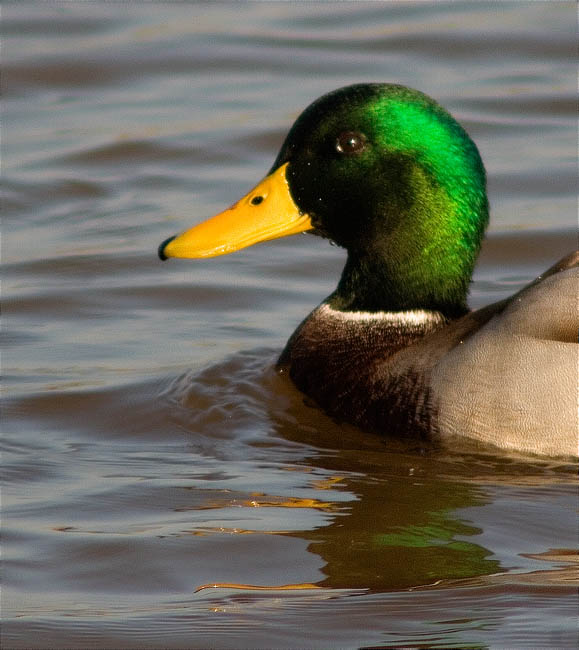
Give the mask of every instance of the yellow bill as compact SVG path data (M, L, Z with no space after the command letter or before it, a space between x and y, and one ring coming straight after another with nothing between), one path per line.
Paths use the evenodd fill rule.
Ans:
M200 258L224 255L261 242L311 230L312 226L309 216L302 213L296 205L291 195L286 174L287 162L264 179L249 193L228 209L182 233L163 242L159 248L159 255L163 260L170 257L189 258Z

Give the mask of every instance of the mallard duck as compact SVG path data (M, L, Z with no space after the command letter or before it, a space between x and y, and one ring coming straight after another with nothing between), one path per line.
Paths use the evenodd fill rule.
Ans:
M511 298L472 312L467 308L467 291L488 219L485 169L476 146L456 120L430 97L406 87L392 84L358 84L333 91L308 106L294 123L268 175L252 191L222 213L160 244L159 257L205 258L230 253L259 242L306 231L326 238L347 249L347 260L336 290L298 326L277 362L280 373L287 373L296 386L330 415L364 429L386 434L448 440L464 437L505 449L540 455L560 456L577 455L578 291L579 254L572 253Z

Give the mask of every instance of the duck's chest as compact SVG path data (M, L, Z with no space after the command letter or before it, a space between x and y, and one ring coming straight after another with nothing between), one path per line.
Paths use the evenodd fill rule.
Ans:
M412 360L412 355L402 354L410 363L402 361L400 352L405 352L415 343L444 323L443 317L436 312L370 313L363 312L347 313L335 311L324 303L306 319L290 339L278 363L279 370L287 373L298 388L314 400L331 415L370 430L399 435L425 435L432 430L432 406L429 399L428 368L418 359Z

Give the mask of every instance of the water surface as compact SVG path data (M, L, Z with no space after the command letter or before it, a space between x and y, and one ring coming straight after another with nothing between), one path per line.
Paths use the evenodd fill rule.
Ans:
M575 4L566 2L304 3L16 3L3 6L4 312L3 528L4 532L3 648L207 648L357 647L484 648L577 647L576 480L573 465L466 447L450 450L374 437L326 418L271 369L277 355L300 320L334 288L345 253L314 237L298 236L211 260L158 262L158 242L230 204L267 172L293 119L311 100L336 87L365 80L404 83L434 96L462 122L478 144L488 170L492 221L470 293L473 308L510 295L576 245L576 137Z

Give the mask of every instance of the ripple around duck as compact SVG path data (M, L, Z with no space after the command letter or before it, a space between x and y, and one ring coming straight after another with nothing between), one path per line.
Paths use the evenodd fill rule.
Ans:
M45 6L39 5L34 13L29 13L25 16L19 16L19 11L13 11L13 7L8 7L3 18L3 34L7 37L33 37L37 36L57 38L106 32L111 28L111 21L109 17L104 16L98 11L92 16L84 12L79 14L59 12L58 17L49 9ZM59 33L55 29L55 23L59 24Z
M238 353L219 363L210 365L201 370L188 372L167 383L167 379L162 377L138 384L128 383L104 389L69 389L35 393L7 399L5 403L6 426L28 429L34 421L49 427L55 432L75 431L80 438L106 436L114 439L131 438L141 432L156 439L161 435L165 441L176 435L178 440L189 439L192 447L200 443L218 449L218 439L244 445L256 443L275 446L283 442L271 437L270 410L274 404L276 411L283 411L287 401L271 369L277 354L271 350L263 349ZM26 414L26 423L18 424L20 416ZM287 443L288 449L294 448L294 443ZM87 419L83 414L92 414Z
M470 32L456 33L429 29L428 35L421 31L403 34L393 33L382 36L372 36L360 39L352 38L320 38L313 35L305 36L299 33L292 34L285 31L270 37L259 37L260 43L275 53L278 49L293 48L298 44L302 52L315 51L358 51L364 54L375 53L400 52L406 47L413 52L456 60L457 55L465 60L477 59L483 51L486 59L491 52L497 52L496 57L503 56L520 57L524 60L540 49L542 58L568 60L573 48L571 39L563 39L540 35L513 35L506 42L504 36L492 33ZM242 43L246 40L241 36L228 39Z
M472 110L482 111L497 116L503 115L520 117L522 115L537 115L544 117L548 115L550 119L561 117L574 119L576 114L576 98L570 94L558 95L551 93L547 95L538 95L527 92L517 94L516 96L496 98L479 96L475 98L465 98L460 100L461 105L468 107Z
M558 197L567 196L575 196L576 190L576 178L575 171L569 168L563 167L555 173L547 174L538 171L526 172L505 172L489 175L489 191L496 195L509 196L529 196L545 197L554 196Z
M218 638L220 648L238 648L240 639L251 637L253 648L328 647L392 648L407 647L450 648L481 647L481 637L492 647L526 648L531 641L534 647L571 648L575 646L576 632L573 628L574 598L570 589L547 589L535 602L545 613L545 620L525 615L532 611L533 600L527 588L514 586L505 592L489 586L476 588L456 586L441 597L440 591L382 594L367 594L352 590L321 590L313 592L289 592L237 593L233 590L209 590L195 599L176 599L154 606L141 602L135 594L124 607L113 606L106 600L88 609L82 602L59 615L56 611L58 600L54 600L54 608L47 605L35 613L33 622L11 619L3 636L9 647L16 647L23 634L32 634L32 639L42 639L42 646L35 642L27 647L92 648L112 647L157 649L163 647L188 649L211 647ZM503 613L507 606L513 615L506 619Z
M122 276L125 283L129 270L139 269L139 275L151 269L150 264L151 255L144 253L139 254L133 253L121 256L117 252L108 254L91 254L77 255L73 254L29 260L7 263L3 265L6 275L13 280L27 278L51 278L62 283L68 281L78 284L84 284L91 279L98 283L107 278Z
M197 164L201 163L208 164L231 163L231 153L222 153L205 148L185 147L164 143L158 140L154 141L144 141L127 140L112 143L88 150L72 153L61 158L60 162L73 163L79 163L87 165L109 165L133 163L137 164L143 161L149 162L170 161L174 163Z

